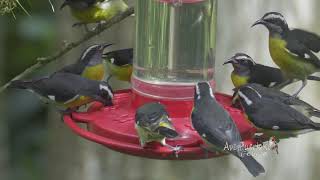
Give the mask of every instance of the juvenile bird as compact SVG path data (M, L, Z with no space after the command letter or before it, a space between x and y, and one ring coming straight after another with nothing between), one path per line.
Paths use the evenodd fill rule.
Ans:
M78 75L67 73L56 73L50 76L38 78L31 80L27 81L17 80L12 82L8 88L26 89L38 94L42 97L50 102L53 102L59 106L67 109L68 110L73 110L78 107L84 105L93 101L98 101L108 106L112 105L113 92L110 86L105 82L96 81L87 79L82 77Z
M239 96L241 105L242 105L247 116L249 121L258 129L258 131L270 136L274 136L279 139L284 138L295 137L298 135L317 130L320 130L320 123L316 123L312 121L305 115L289 105L283 102L279 99L267 97L260 93L260 91L248 84L239 88L237 94Z
M242 53L236 53L236 54L225 62L224 65L227 64L231 63L234 69L231 75L231 79L235 87L236 88L249 83L257 83L262 85L265 87L276 87L282 83L286 81L286 79L283 75L280 69L275 68L255 63L255 62L249 55ZM283 87L278 87L281 88Z
M178 146L174 147L166 143L166 138L174 138L178 137L178 134L173 126L171 121L165 108L162 104L158 103L147 103L137 109L135 117L135 126L142 147L145 147L147 143L155 141L159 142L163 145L173 150L175 153L182 149Z
M313 33L298 29L290 29L283 15L277 12L270 12L265 14L262 18L255 22L252 26L255 26L260 24L265 26L269 31L269 51L272 58L275 63L279 66L281 70L288 79L297 79L302 81L302 85L299 89L293 96L297 96L300 92L307 84L307 78L309 75L320 71L320 61L314 53L320 52L320 37Z
M269 98L277 102L285 104L293 108L299 112L310 118L311 117L316 117L320 118L320 110L314 107L306 102L301 100L298 98L293 98L290 95L278 90L274 89L267 88L260 85L260 84L251 83L244 86L248 86L252 88L259 94L263 97L265 98Z
M93 45L88 47L82 54L78 61L74 64L69 65L65 67L58 71L58 73L70 73L80 75L88 79L101 81L105 78L106 68L102 57L104 49L113 44L102 44L100 45Z
M217 151L221 152L230 153L235 156L241 160L248 170L253 176L257 176L260 174L265 172L263 166L258 163L246 150L241 142L242 140L238 129L228 113L217 101L214 96L213 91L209 83L205 82L201 82L196 85L195 89L194 102L194 107L191 115L192 123L194 128L208 146L211 151ZM233 146L238 148L225 148L227 144L229 147Z
M63 9L65 6L69 6L72 14L76 19L81 21L73 25L85 25L91 23L99 23L104 21L108 21L118 14L123 12L127 10L128 8L127 4L122 0L65 0L59 9Z
M103 58L107 60L106 67L107 65L107 70L109 74L108 80L109 79L114 76L115 77L119 80L123 81L127 81L130 82L131 80L132 71L133 55L133 49L131 48L127 49L124 49L108 52L103 55Z

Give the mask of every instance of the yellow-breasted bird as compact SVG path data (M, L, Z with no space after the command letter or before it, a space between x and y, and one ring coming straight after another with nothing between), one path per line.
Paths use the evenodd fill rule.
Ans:
M38 94L45 99L56 104L60 107L67 108L65 109L73 110L78 107L84 105L93 101L98 101L108 106L112 105L113 92L110 86L105 82L96 81L87 79L75 74L67 73L54 73L53 75L34 79L26 81L18 80L14 81L10 84L8 88L26 89Z
M114 76L115 77L119 80L123 81L127 81L130 82L131 80L132 71L133 55L133 49L131 48L127 49L124 49L108 52L103 55L103 59L104 57L107 61L106 66L107 66L107 70L109 74L108 80L109 79Z
M109 20L120 13L121 13L128 9L128 7L126 3L122 0L65 0L63 4L61 5L60 9L63 9L65 6L69 6L72 14L76 19L80 21L74 25L80 25L84 24L85 25L91 23L98 23Z
M277 102L287 105L308 117L316 117L320 118L320 110L314 107L308 103L296 97L294 98L288 94L276 89L272 89L264 87L262 85L254 83L246 84L253 89L264 98L269 98ZM240 97L236 97L234 98L238 98Z
M245 148L241 142L242 140L239 131L234 122L228 113L217 101L214 96L213 91L209 83L205 82L201 82L196 85L195 89L194 102L194 107L191 115L192 123L194 128L208 146L209 150L230 153L240 159L247 168L250 173L254 176L258 176L260 174L265 172L264 168L247 152ZM230 147L237 147L235 148L228 148Z
M282 83L286 81L286 79L283 75L280 69L267 66L255 63L255 62L249 55L242 53L236 53L236 54L225 62L224 65L227 64L231 63L234 69L231 75L231 79L235 87L236 88L237 88L246 84L251 83L257 83L262 85L265 87L276 87Z
M255 88L249 84L241 87L237 90L237 95L249 121L257 128L258 132L261 132L269 136L274 136L279 139L284 138L295 137L301 134L317 130L320 130L320 123L316 123L312 121L300 111L278 99L274 98L266 97L262 94Z
M277 12L270 12L265 14L262 18L255 22L252 26L255 26L261 24L265 26L269 31L269 51L272 58L275 63L279 66L281 70L288 79L297 79L302 81L302 85L300 89L292 96L297 96L300 92L307 84L307 80L306 80L309 75L320 71L320 61L314 53L320 52L320 37L313 33L298 29L290 29L283 15Z
M57 72L62 73L60 72L66 73L70 73L80 75L88 79L101 81L105 78L106 70L104 62L102 58L104 49L113 44L103 44L99 45L93 45L88 47L82 54L78 61L74 64L73 64L66 66Z
M138 108L136 112L135 119L135 126L142 147L145 147L147 143L155 141L159 142L163 145L171 149L176 153L178 151L182 148L179 146L174 147L166 143L166 138L175 138L179 136L172 124L164 105L157 102L153 103L148 103Z

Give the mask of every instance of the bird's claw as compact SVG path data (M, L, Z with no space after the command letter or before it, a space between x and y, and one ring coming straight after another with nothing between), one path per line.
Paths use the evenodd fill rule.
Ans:
M182 146L178 146L178 145L174 147L173 146L172 150L174 153L176 158L178 158L178 156L181 150L182 152L183 148Z

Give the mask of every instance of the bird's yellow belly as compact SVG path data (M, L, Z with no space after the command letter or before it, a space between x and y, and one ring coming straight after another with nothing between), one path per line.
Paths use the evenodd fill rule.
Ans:
M286 48L286 42L283 40L276 38L269 37L269 48L270 54L273 60L280 68L283 73L289 78L303 79L316 71L316 69L312 64L307 62L303 59L288 52Z
M108 71L110 75L114 76L119 80L123 81L127 81L129 82L131 81L132 69L132 65L128 65L120 67L110 63L111 62L107 62Z
M67 108L68 108L72 109L89 103L92 102L92 98L85 96L81 96L79 97L73 101L70 102L66 104L63 105Z
M239 88L239 87L248 83L248 81L249 77L245 77L241 76L238 75L233 72L232 71L231 77L231 81L232 79L233 85L236 87L234 88Z
M104 1L100 3L100 2L86 9L82 9L80 10L72 8L71 7L71 11L72 15L80 21L84 23L95 23L101 21L107 21L119 13L125 11L128 7L122 0L120 1Z
M104 79L105 75L105 66L104 64L100 64L98 65L86 67L83 73L82 72L82 77L84 77L88 79L100 81Z

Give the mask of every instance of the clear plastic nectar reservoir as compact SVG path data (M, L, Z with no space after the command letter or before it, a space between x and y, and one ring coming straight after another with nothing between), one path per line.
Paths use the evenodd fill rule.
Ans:
M134 66L133 89L141 93L151 96L162 98L176 98L180 99L191 98L194 94L191 92L184 92L183 87L192 87L196 82L203 81L212 81L214 77L215 45L216 23L216 9L217 5L216 0L136 0L136 15L137 19L136 26L136 48ZM168 93L171 88L181 91L178 95ZM142 83L150 84L150 87L145 87Z

